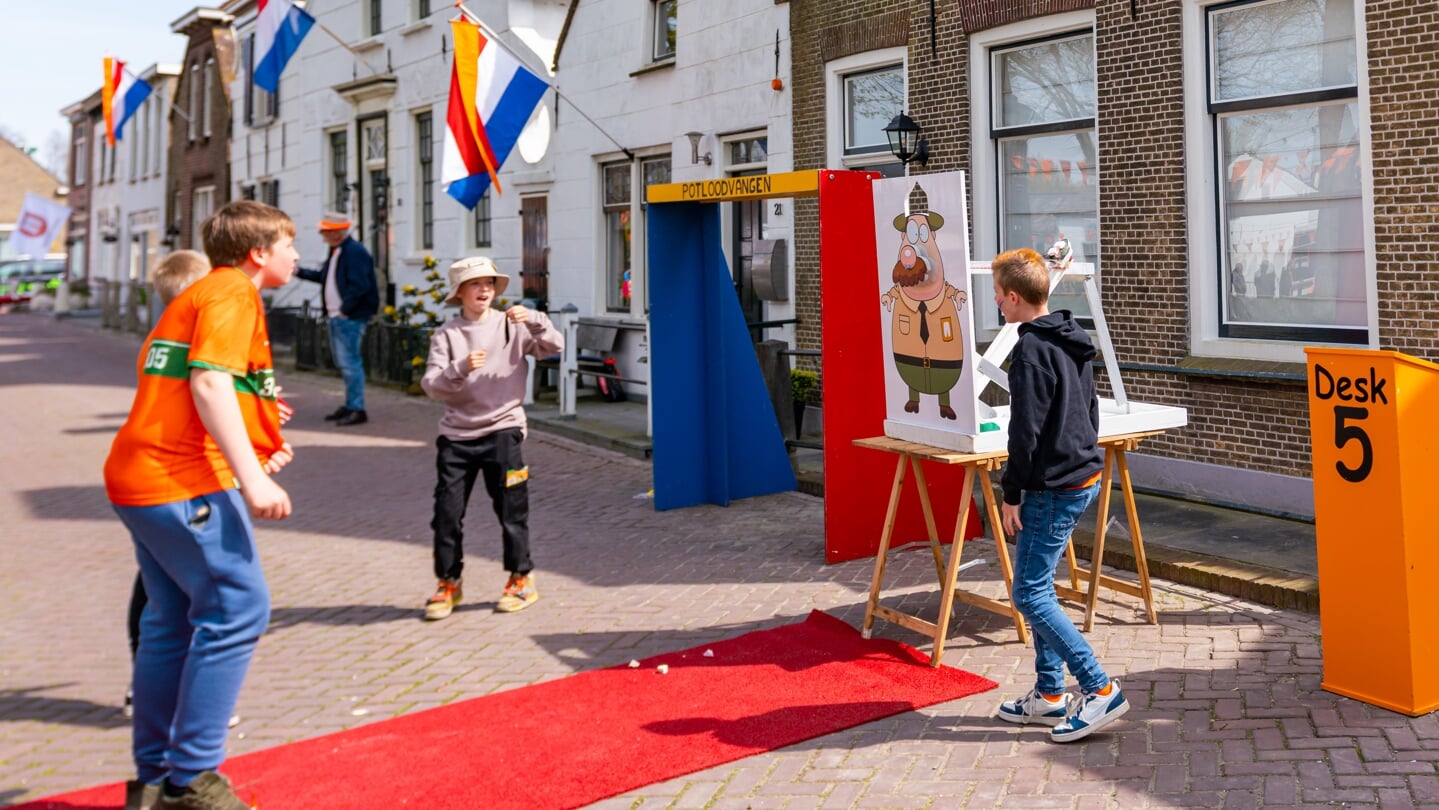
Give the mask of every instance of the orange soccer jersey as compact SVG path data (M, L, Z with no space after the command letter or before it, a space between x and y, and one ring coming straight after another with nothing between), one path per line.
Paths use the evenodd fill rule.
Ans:
M190 386L190 373L193 368L215 369L233 375L237 396L251 444L262 462L282 446L271 354L259 291L245 274L233 267L218 267L183 291L166 309L142 347L137 365L138 385L131 412L115 439L103 472L109 501L120 506L150 506L181 501L236 486L233 473L199 417Z

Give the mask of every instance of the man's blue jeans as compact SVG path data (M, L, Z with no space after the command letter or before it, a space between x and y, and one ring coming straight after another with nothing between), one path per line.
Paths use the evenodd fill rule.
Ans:
M331 317L328 322L333 359L344 380L346 392L345 407L353 411L361 411L365 410L364 389L364 371L361 344L366 325L366 321L341 317Z
M133 750L139 779L151 783L168 776L177 786L186 784L202 771L216 769L224 760L228 724L259 638L269 625L270 597L258 557L249 513L237 489L230 489L179 502L146 507L114 507L131 534L148 600L141 618L140 640L134 663Z
M1016 539L1017 547L1012 596L1016 607L1028 622L1033 633L1035 650L1036 689L1047 696L1064 692L1066 664L1083 691L1092 692L1104 687L1110 680L1097 660L1091 647L1060 605L1054 586L1056 568L1079 518L1098 493L1101 483L1096 483L1081 490L1024 491L1020 514L1022 527Z

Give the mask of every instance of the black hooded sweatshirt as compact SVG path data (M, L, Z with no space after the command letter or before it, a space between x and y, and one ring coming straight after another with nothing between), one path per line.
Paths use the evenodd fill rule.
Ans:
M1099 416L1092 362L1097 353L1090 339L1067 310L1055 311L1021 325L1008 372L1011 400L1008 446L1009 460L1001 480L1005 504L1020 505L1022 492L1076 488L1102 470L1103 458L1097 443Z

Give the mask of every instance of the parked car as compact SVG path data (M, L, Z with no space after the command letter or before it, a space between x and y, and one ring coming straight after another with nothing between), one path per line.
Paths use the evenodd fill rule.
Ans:
M22 257L0 260L0 305L28 302L35 292L45 289L54 289L64 277L66 262L64 258L51 258L35 259Z

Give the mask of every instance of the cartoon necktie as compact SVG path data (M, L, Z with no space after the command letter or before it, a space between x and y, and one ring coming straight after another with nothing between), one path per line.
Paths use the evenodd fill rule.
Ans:
M919 335L922 343L927 344L930 332L927 322L927 307L925 302L920 302L918 310L920 315L920 322Z

